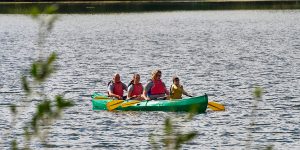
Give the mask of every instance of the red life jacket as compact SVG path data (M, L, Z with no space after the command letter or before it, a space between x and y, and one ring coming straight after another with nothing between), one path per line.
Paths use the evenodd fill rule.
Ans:
M137 84L132 84L133 88L133 90L129 96L131 97L135 95L141 95L143 91L143 87L141 83Z
M153 84L153 85L150 91L150 94L153 95L165 94L165 87L162 81L160 80L152 80Z
M122 97L123 97L123 91L124 93L123 89L124 91L123 87L123 83L121 82L117 82L119 83L113 83L114 88L113 89L113 93Z

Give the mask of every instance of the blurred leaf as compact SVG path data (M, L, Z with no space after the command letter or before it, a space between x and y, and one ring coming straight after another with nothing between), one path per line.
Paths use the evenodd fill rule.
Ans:
M56 58L56 54L54 53L52 53L47 60L47 61L40 60L33 63L32 66L31 70L31 74L36 81L41 82L42 82L53 73L55 69L52 63L54 62Z
M38 105L37 110L38 108L37 113L37 115L38 119L43 117L44 115L48 114L50 116L52 112L51 105L51 101L47 100L44 101Z
M254 94L255 98L259 98L259 100L262 96L262 88L258 87L255 87Z
M37 108L37 112L36 113L33 117L31 121L31 125L33 130L34 130L35 134L37 134L39 129L38 124L39 120L45 119L44 118L47 114L47 117L51 117L53 113L51 107L51 101L47 100L44 100L44 101L39 104L38 104Z
M30 141L31 137L31 135L28 129L28 127L25 127L24 130L24 134L26 141Z
M32 65L31 70L31 75L35 78L37 78L38 74L38 64L34 62Z
M42 62L38 65L40 65L40 70L39 68L40 72L38 77L40 78L38 78L40 82L41 80L41 82L44 81L50 74L51 72L52 74L51 68L49 71L49 66L51 66L43 62Z
M36 111L32 118L24 128L25 143L22 145L24 149L30 149L31 141L33 136L39 137L41 140L46 139L47 133L40 129L40 126L45 125L50 125L53 119L60 115L60 110L64 108L74 106L73 102L66 100L61 96L56 96L56 104L57 108L55 109L50 100L46 99L40 103L36 107ZM42 11L37 7L32 8L30 11L32 18L37 20L39 24L38 41L39 50L45 42L45 40L49 34L48 32L52 29L54 24L57 19L57 15L46 15L40 16L40 14L53 14L59 9L56 5L54 5L47 7ZM53 64L57 57L56 53L53 52L47 59L41 59L36 61L32 63L30 70L30 74L35 81L42 82L48 77L55 71L55 67ZM22 81L23 89L27 92L25 93L30 93L31 91L29 84L26 77L22 76ZM17 113L16 106L11 104L10 108L13 113ZM12 149L17 149L17 143L14 139L11 144L12 144ZM38 96L46 96L43 92L37 91L37 93L42 93ZM43 86L42 84L40 90L43 91Z
M57 55L54 51L49 57L47 61L47 64L50 65L56 60L57 56Z
M52 30L54 23L58 18L58 16L56 15L52 15L49 19L47 25L47 30L50 31Z
M21 81L22 79L22 86L24 90L26 93L26 94L30 94L31 92L31 88L30 90L29 84L26 77L24 76L23 75Z
M11 103L10 108L11 111L15 116L17 112L16 108L16 105L12 104Z
M184 143L189 141L193 139L197 136L197 132L192 132L187 134L181 135L178 134L176 140L175 145L175 149L180 149L181 145Z
M74 105L73 102L63 99L64 98L60 95L57 95L56 98L56 105L58 109L63 109L67 107L70 107Z
M170 118L166 118L168 119L165 119L165 125L164 123L165 127L164 129L165 133L165 137L166 138L162 139L162 143L163 142L165 147L168 149L172 143L173 139L173 134L172 136L173 132L172 123Z
M170 118L167 118L165 121L165 131L166 135L171 135L173 130L172 128L172 124Z
M190 120L192 120L195 115L196 115L198 110L200 106L198 105L192 105L194 106L190 107L188 118Z
M272 150L273 149L273 145L268 145L270 146L267 146L266 150Z
M32 17L32 18L36 19L39 15L40 14L40 10L36 7L32 7L34 8L31 8L30 13Z
M158 150L159 148L157 143L154 138L154 136L155 135L151 134L149 136L150 143L152 147L153 150Z
M31 122L31 126L35 133L39 132L38 131L38 127L37 125L38 119L37 114L35 114L32 119Z
M51 75L54 71L54 69L52 65L50 63L49 65L46 63L44 63L43 66L43 70L42 74L41 79L44 80Z
M11 143L12 150L18 150L17 144L16 140L13 140Z
M166 148L164 149L171 149L171 145L173 142L171 138L172 137L167 137L169 136L165 137L166 138L162 139L162 141L164 145L162 145Z
M48 14L52 14L57 12L58 8L58 6L56 5L53 5L46 7L43 12L43 13Z

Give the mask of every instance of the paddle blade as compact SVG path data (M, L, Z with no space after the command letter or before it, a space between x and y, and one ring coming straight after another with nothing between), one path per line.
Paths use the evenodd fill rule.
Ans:
M216 111L225 111L225 107L223 105L216 102L210 101L212 102L208 102L208 107L213 110Z
M97 100L101 100L108 99L112 99L112 98L104 96L97 96L92 99Z
M127 107L132 106L138 103L140 103L140 101L138 100L133 100L122 104L121 106L123 107Z
M110 111L115 109L121 105L124 101L125 100L115 100L108 102L106 105L107 109Z

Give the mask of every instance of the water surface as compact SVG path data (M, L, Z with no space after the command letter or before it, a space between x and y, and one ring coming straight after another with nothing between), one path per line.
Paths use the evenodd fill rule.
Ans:
M263 10L259 11L250 11L196 11L106 14L88 15L61 15L44 48L44 53L49 54L52 50L59 54L59 69L55 75L46 82L45 91L51 96L65 92L65 96L74 100L77 105L66 111L61 120L57 121L50 130L49 143L52 148L59 149L133 149L145 149L150 147L149 140L149 134L153 133L159 137L163 132L164 119L171 116L177 129L183 132L198 131L198 137L182 147L186 149L244 149L248 139L252 107L254 102L252 93L254 86L261 86L264 90L263 100L259 104L255 124L255 128L251 130L253 138L252 148L264 148L269 145L273 145L277 149L300 149L300 126L299 122L300 104L300 37L300 10L270 11ZM140 73L142 83L146 83L152 70L159 68L163 73L162 79L169 87L173 75L178 75L186 90L195 95L208 94L211 101L216 101L224 104L227 110L223 112L212 112L196 115L192 121L185 121L185 113L151 112L120 112L92 111L89 95L96 91L105 92L106 84L112 77L113 73L119 72L123 81L128 84L134 72ZM10 127L11 116L8 107L11 102L17 104L24 110L17 124L18 130L12 132L18 135L22 132L21 127L25 125L20 120L27 120L34 110L33 104L23 108L24 94L21 88L20 77L27 69L33 60L37 58L37 24L29 17L22 15L0 15L0 66L1 70L0 79L0 130L2 139ZM1 147L7 149L9 144L7 140L1 140ZM34 141L32 148L37 149L42 147L40 143Z

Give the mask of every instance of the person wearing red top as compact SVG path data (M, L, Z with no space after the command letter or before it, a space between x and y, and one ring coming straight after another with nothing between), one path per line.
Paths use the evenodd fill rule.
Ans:
M129 85L128 86L128 92L127 99L134 100L144 100L144 98L142 96L143 91L143 87L141 83L140 82L140 75L138 74L134 74L133 78Z
M113 97L119 99L124 99L123 94L124 94L124 90L128 91L127 90L127 86L123 83L122 83L120 79L120 75L119 74L115 74L112 81L109 82L108 87L108 95L109 97Z
M166 87L164 83L163 81L162 83L161 76L162 74L160 70L156 70L152 72L152 76L150 81L146 84L145 89L143 92L143 97L147 100L165 99L169 99L170 96L169 92Z

